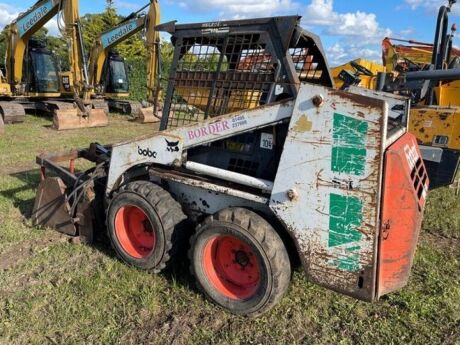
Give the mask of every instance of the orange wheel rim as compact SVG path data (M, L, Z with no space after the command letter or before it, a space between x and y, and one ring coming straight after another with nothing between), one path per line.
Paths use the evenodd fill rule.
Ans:
M135 258L140 259L144 258L150 255L155 247L156 239L155 232L152 224L145 212L139 207L132 205L127 205L120 208L117 212L115 218L115 232L118 240L121 246L126 253Z
M251 248L247 243L236 237L235 236L216 236L208 240L204 248L203 263L204 270L207 277L210 282L217 291L228 298L238 300L247 299L255 294L260 285L260 267L256 256Z

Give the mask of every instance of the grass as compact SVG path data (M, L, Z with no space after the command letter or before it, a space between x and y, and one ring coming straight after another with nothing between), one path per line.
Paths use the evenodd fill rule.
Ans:
M48 128L49 120L28 116L26 124L8 126L6 135L0 139L0 344L82 344L209 344L413 344L460 344L460 239L459 216L460 199L452 189L445 188L430 193L424 225L410 282L404 289L383 298L377 303L369 304L336 294L307 282L300 270L296 270L288 293L278 306L261 318L252 320L231 315L210 303L195 289L185 261L169 271L155 276L126 266L116 259L107 244L100 243L93 247L78 244L50 230L33 228L28 220L39 180L33 157L43 149L55 150L86 146L93 141L108 143L147 133L153 128L128 122L123 117L112 117L110 128L91 129L57 133Z

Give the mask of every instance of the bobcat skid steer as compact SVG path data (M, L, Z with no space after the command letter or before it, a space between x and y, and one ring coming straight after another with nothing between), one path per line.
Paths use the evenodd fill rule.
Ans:
M192 235L189 253L193 275L205 295L217 304L234 313L251 316L260 315L278 302L289 286L292 262L299 258L308 279L327 288L363 300L372 301L407 284L417 243L429 182L414 136L406 132L410 102L403 98L367 90L346 92L335 89L319 37L299 27L300 17L283 17L178 25L171 23L162 24L159 29L170 33L175 48L159 133L111 145L91 144L88 148L58 153L47 153L36 157L43 173L32 215L34 222L89 241L106 224L108 237L117 256L129 265L155 273L159 272L175 259L188 237ZM84 173L74 171L77 158L94 162L94 168ZM66 161L70 162L68 169L61 166Z

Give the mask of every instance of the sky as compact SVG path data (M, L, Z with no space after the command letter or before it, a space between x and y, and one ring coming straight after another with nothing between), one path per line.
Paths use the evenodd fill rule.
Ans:
M190 1L170 0L160 0L162 22L176 20L180 23L202 22L229 19L237 19L284 15L301 15L304 28L320 36L328 58L330 65L335 66L360 57L381 63L381 41L386 36L405 39L412 39L425 42L433 42L438 9L442 4L447 4L447 0L387 0L383 1L355 0L197 0ZM24 0L19 2L15 0L0 0L0 29L34 4L37 0ZM120 14L126 15L146 5L149 0L113 0L114 4ZM80 14L102 12L107 2L103 0L80 0ZM460 3L453 7L450 23L460 23ZM58 34L56 22L52 20L46 25L52 34ZM455 38L454 44L460 47L460 38Z

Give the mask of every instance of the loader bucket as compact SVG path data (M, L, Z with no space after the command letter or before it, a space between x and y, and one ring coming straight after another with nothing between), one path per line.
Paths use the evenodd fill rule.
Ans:
M99 127L104 127L108 125L108 117L103 109L91 109L88 117L84 117L79 115L77 109L60 109L55 111L53 118L53 127L57 130L63 130L84 128Z
M154 109L152 105L151 107L139 108L137 112L137 122L144 123L156 123L160 121L161 117L161 114L160 110L157 114L154 114Z
M70 206L65 195L66 187L62 179L58 177L49 177L41 181L39 185L32 213L32 221L33 225L38 225L55 228L58 231L68 235L74 236L78 233L70 214Z

